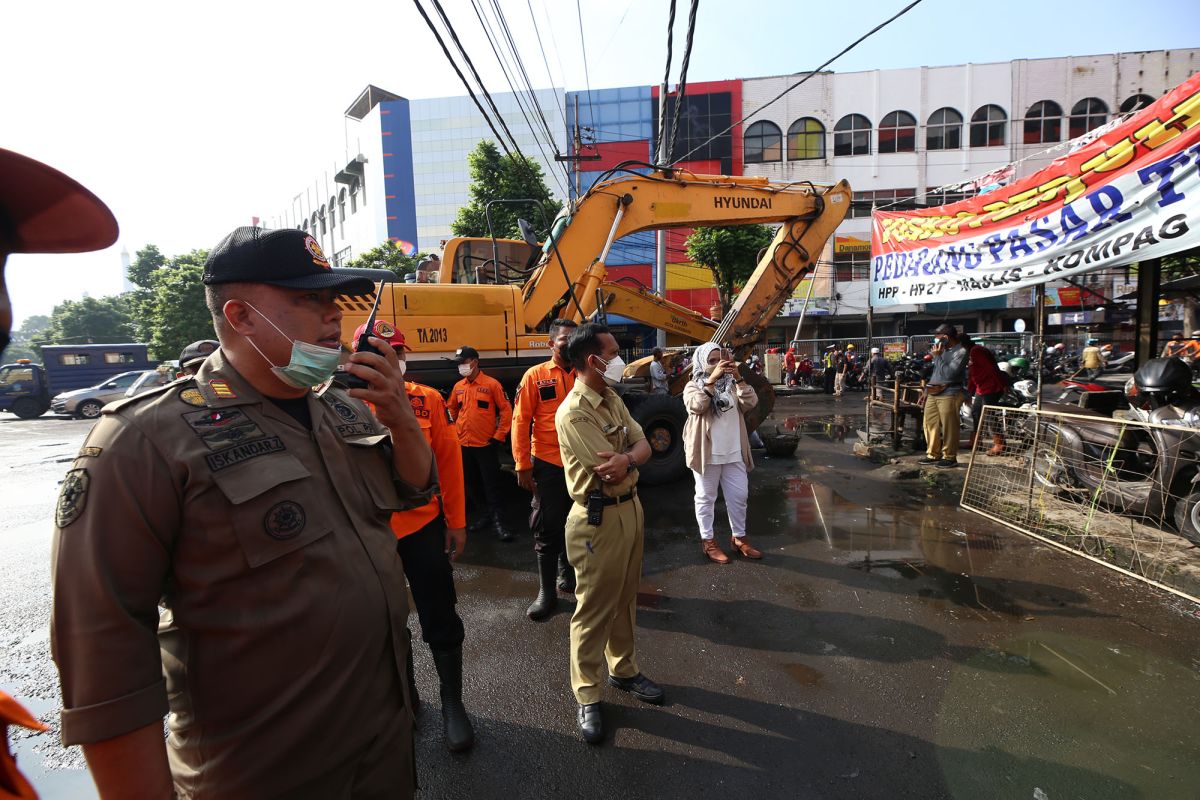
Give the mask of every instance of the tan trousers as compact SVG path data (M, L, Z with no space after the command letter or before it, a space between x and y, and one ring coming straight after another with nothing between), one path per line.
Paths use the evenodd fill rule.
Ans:
M635 659L634 631L636 611L636 596L641 574L644 517L639 499L635 498L627 503L605 507L601 526L587 525L586 509L573 502L566 526L567 555L576 572L577 584L575 594L577 605L570 624L570 673L572 689L579 704L589 704L600 700L601 686L607 675L623 678L634 677L640 672Z
M923 424L927 445L927 454L928 458L949 459L956 459L959 448L960 425L959 410L962 400L962 394L943 393L937 396L926 397L924 409Z

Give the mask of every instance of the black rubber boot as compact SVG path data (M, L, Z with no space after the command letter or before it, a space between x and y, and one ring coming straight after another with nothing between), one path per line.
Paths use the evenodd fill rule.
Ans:
M408 653L406 667L407 679L410 695L412 713L415 721L419 715L421 710L421 704L415 680L414 659L411 644Z
M574 593L576 588L576 578L574 569L567 560L566 552L561 552L558 557L557 562L558 577L557 588L564 593Z
M495 530L499 540L502 542L511 542L515 536L505 523L501 514L497 511L493 516Z
M557 597L555 587L556 562L553 557L539 553L537 557L538 564L539 590L537 597L527 610L527 616L534 621L540 621L549 617L555 609L557 604Z
M462 701L462 652L461 647L441 651L431 648L433 659L440 682L440 695L445 739L448 749L453 752L460 752L471 748L474 742L474 730Z

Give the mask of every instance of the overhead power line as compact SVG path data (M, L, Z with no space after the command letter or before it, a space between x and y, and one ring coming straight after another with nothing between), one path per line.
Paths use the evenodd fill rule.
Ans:
M709 143L731 131L751 117L767 108L807 81L867 39L904 15L920 4L923 0L914 0L898 12L886 20L877 25L817 67L809 72L801 79L788 87L750 113L733 123L723 130L710 137L674 162L685 161Z
M675 109L666 151L667 153L666 162L670 163L674 149L682 108L686 98L687 76L692 50L698 4L699 0L692 0L690 9L687 35L679 82L677 88Z
M453 58L441 35L421 4L419 0L413 0L414 4L438 42L447 60L455 71L467 92L495 136L500 147L504 150L505 154L511 158L512 154L505 141L496 128L483 105L479 100L466 77Z
M581 5L580 0L576 0L577 12L577 17L579 28L581 48L585 77L585 85L587 90L588 102L589 120L595 125L594 105L590 83L590 78L586 47L586 39L583 32ZM579 126L579 120L576 118L576 125Z

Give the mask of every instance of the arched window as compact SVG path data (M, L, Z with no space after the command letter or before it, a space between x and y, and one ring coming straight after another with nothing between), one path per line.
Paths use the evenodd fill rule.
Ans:
M342 188L339 192L338 199L338 210L344 226L346 218L346 189Z
M782 135L778 126L768 121L759 121L750 125L743 136L744 148L744 163L755 163L778 162L782 160Z
M1068 132L1069 138L1076 138L1106 123L1108 118L1108 107L1103 101L1097 98L1091 97L1079 101L1072 107Z
M843 117L835 124L834 143L834 156L870 154L871 122L867 117L859 114L851 114Z
M941 150L954 150L962 148L961 137L963 118L961 114L953 108L946 107L937 110L930 115L927 124L926 147L928 151Z
M352 214L356 212L357 208L357 197L358 187L356 183L351 185L349 196L350 204L350 213Z
M1120 104L1120 113L1127 113L1145 108L1152 104L1156 100L1152 97L1145 94L1136 94L1127 98Z
M318 213L318 216L320 228L320 234L322 237L327 233L326 216L326 208L323 204Z
M982 106L975 111L971 117L970 136L970 144L971 148L982 147L1004 146L1006 142L1007 113L997 105L990 104Z
M1029 108L1025 116L1023 143L1028 144L1034 144L1060 142L1062 136L1062 109L1058 104L1052 101L1039 101Z
M883 117L879 126L879 153L915 152L916 119L906 111L893 111Z
M318 235L318 216L316 212L314 212L311 217L311 227L309 231L314 238Z
M331 230L335 228L337 221L336 198L331 196L328 203L329 217L329 226Z
M825 128L816 118L807 117L796 120L788 129L788 149L787 156L788 160L824 159L826 151Z

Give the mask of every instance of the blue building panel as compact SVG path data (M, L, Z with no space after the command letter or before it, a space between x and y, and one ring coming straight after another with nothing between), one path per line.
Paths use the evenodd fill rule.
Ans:
M383 140L383 151L386 217L388 238L399 243L408 253L415 253L418 248L410 107L407 98L380 102L380 123Z

